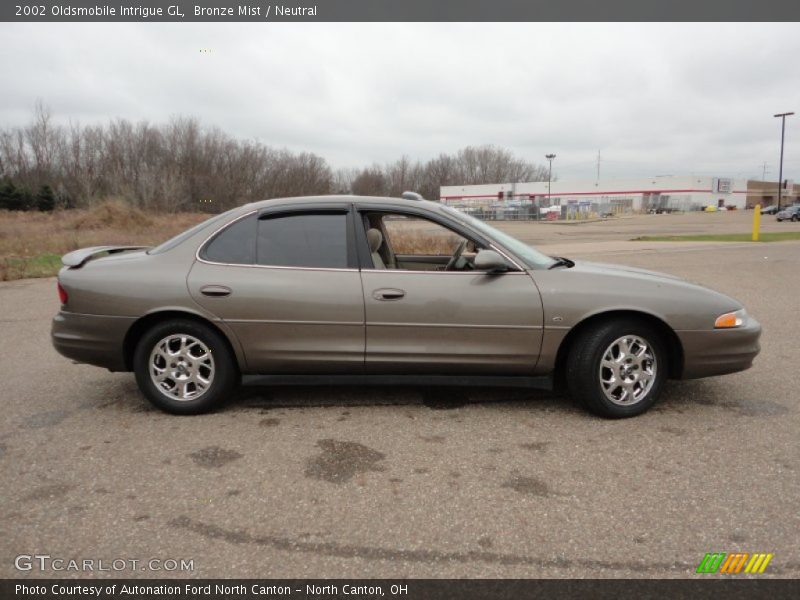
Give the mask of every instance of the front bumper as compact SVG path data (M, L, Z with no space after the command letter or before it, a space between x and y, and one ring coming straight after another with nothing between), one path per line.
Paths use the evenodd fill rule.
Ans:
M132 317L116 317L80 314L61 311L52 320L51 337L54 348L62 355L77 362L103 367L113 371L128 371L124 358L123 345L126 333L136 319Z
M683 347L684 362L681 379L690 379L727 374L742 371L751 367L754 359L760 351L759 339L762 331L761 325L754 319L748 316L745 325L736 328L695 331L675 331Z

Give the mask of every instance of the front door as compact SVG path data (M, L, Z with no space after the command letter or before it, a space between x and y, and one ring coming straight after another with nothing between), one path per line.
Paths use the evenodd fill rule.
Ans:
M347 207L337 210L311 210L272 214L253 214L238 221L217 235L203 248L188 277L190 294L202 306L222 319L234 331L242 345L249 372L271 374L304 372L327 373L362 373L364 357L364 311L360 276L349 240L352 224Z
M372 373L409 372L439 374L533 374L541 346L543 317L540 295L531 277L524 271L518 270L500 274L490 274L473 269L472 261L481 244L448 227L445 223L418 216L381 211L362 211L359 220L373 260L362 267L366 328L366 371ZM453 254L462 249L461 257L453 262Z

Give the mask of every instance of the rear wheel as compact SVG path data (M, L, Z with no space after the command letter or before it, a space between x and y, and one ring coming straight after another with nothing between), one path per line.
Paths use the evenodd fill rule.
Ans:
M138 343L134 356L134 369L138 385L143 394L158 408L174 414L196 414L208 411L218 406L232 394L239 382L238 368L225 340L220 333L208 326L189 320L177 319L160 323L148 331Z
M636 319L618 319L593 326L580 334L571 348L566 363L566 379L571 395L593 413L610 418L624 418L638 415L649 409L657 400L668 371L668 358L664 343L659 332L647 323Z

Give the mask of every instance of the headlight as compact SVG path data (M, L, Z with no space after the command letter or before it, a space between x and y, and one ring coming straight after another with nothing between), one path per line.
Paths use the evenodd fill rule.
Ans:
M716 318L714 326L717 328L733 328L741 326L744 322L746 318L746 309L740 309L740 310L723 314Z

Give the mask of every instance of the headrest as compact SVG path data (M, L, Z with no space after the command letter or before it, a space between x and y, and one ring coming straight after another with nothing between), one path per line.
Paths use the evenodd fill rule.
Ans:
M381 231L377 229L372 228L367 231L367 236L369 247L371 253L377 252L381 245L383 241L383 237Z

